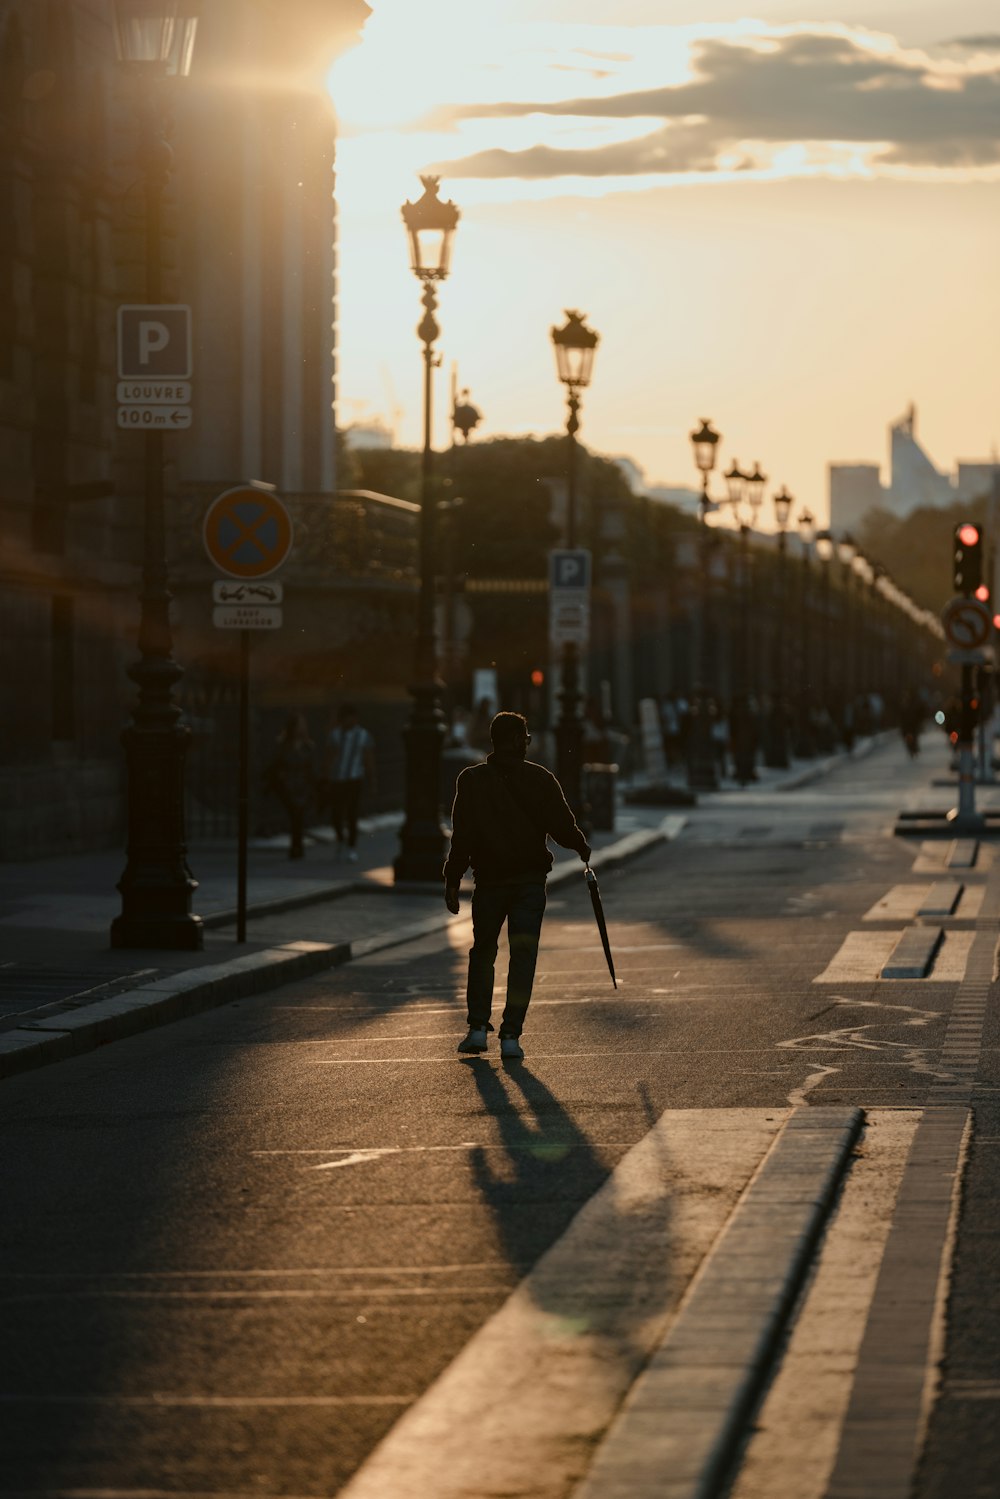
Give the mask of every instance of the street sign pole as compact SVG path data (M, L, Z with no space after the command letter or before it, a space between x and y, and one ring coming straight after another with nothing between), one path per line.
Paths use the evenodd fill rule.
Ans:
M956 831L971 834L982 830L985 821L976 810L975 787L975 752L974 748L976 713L974 706L974 661L969 658L978 654L987 641L991 625L989 613L980 602L964 595L958 595L947 604L942 612L942 621L946 637L961 655L961 705L957 743L958 759L958 805L948 816Z
M226 490L209 505L203 524L203 540L208 559L227 576L213 583L213 626L239 631L239 693L237 899L237 943L246 942L247 912L247 878L249 819L249 702L250 636L254 629L274 630L282 625L283 585L266 581L285 562L293 542L292 519L272 485L253 482Z
M239 706L238 835L237 904L237 943L246 942L247 910L247 880L249 813L249 669L251 632L245 629L240 631Z
M202 919L190 910L196 882L188 865L185 828L185 763L190 736L173 693L183 674L173 655L166 539L163 429L144 425L144 537L138 639L139 659L128 672L138 688L138 699L122 738L127 768L127 864L118 885L123 902L111 925L110 940L112 948L196 950L203 947ZM145 293L152 304L160 303L162 276L162 209L170 159L157 149L146 151L149 167L145 175ZM186 307L176 323L186 336L182 366L172 370L144 368L156 347L167 355L171 338L170 323L141 314L134 322L140 370L130 368L124 355L123 334L130 308L119 312L119 379L138 373L166 374L185 379L190 375L190 319Z

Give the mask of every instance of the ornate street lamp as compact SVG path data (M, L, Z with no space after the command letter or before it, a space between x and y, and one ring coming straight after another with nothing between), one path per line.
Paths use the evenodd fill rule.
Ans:
M559 381L567 387L567 474L566 547L571 550L577 546L577 434L579 428L580 391L590 384L599 334L586 326L584 313L566 310L567 323L561 328L552 327L551 332ZM557 773L568 801L578 817L582 810L582 783L583 736L580 717L579 658L577 643L568 640L563 646L561 667L560 716L556 729Z
M752 553L748 550L747 559L748 591L748 617L746 633L748 658L750 665L748 676L748 689L756 694L758 679L757 648L756 644L754 595L755 583L754 561ZM756 529L760 510L764 500L764 493L768 478L761 470L759 463L755 461L753 470L746 476L745 485L746 496L750 511L750 532Z
M830 700L831 675L830 670L831 609L831 569L836 550L836 544L830 531L825 529L817 532L815 540L816 553L820 563L821 589L821 640L820 693L821 705L819 747L821 751L830 751L834 746Z
M842 569L841 576L843 600L843 652L842 689L838 706L842 736L848 745L853 741L848 726L853 724L854 698L857 690L856 673L857 648L855 639L857 628L852 590L853 564L858 548L854 538L848 533L843 533L836 545L836 553Z
M745 479L745 484L747 499L751 509L753 526L764 498L764 491L767 481L767 476L761 471L759 463L755 463L754 470Z
M117 55L120 62L166 76L188 76L191 68L200 6L192 0L115 0L113 17Z
M814 517L806 507L799 512L798 527L802 548L802 564L800 598L801 603L800 616L801 665L799 681L797 727L794 754L799 758L811 758L816 750L812 724L811 653L811 549L816 534Z
M446 832L442 824L440 798L441 754L446 728L441 702L443 683L439 680L435 631L436 499L433 493L432 406L432 376L440 361L432 348L440 330L434 315L438 303L434 284L447 279L453 238L460 214L454 203L440 201L438 177L422 176L423 196L415 202L406 201L401 210L410 245L411 268L423 287L421 302L425 311L416 331L423 345L424 381L424 416L421 478L420 567L412 715L403 735L406 753L405 814L394 870L395 881L440 881L445 854Z
M723 475L727 488L728 499L733 511L734 520L742 528L744 524L742 513L742 508L746 495L746 487L749 476L739 468L738 461L734 459L731 468Z
M127 767L127 864L118 885L123 908L111 924L111 947L192 950L203 946L202 921L190 909L196 883L187 862L184 798L184 771L190 731L180 723L181 711L172 695L183 671L173 658L164 504L164 433L149 430L143 434L145 464L143 561L138 638L139 659L128 671L139 690L131 722L122 735ZM191 68L197 24L197 6L189 0L116 0L113 16L118 59L135 79L145 206L144 297L150 306L162 303L162 199L173 161L157 86L162 79L186 76Z
M456 589L455 544L458 518L466 500L457 495L438 504L438 516L444 518L444 595L442 657L444 677L449 684L454 684L458 666L458 656L456 634ZM464 388L459 394L453 370L452 383L452 461L453 477L446 480L447 485L457 481L462 469L457 459L455 434L460 433L466 446L473 431L482 420L482 412L471 402L469 388Z
M713 747L711 721L715 711L708 685L714 673L714 635L710 596L709 542L707 516L713 505L709 497L709 477L715 465L720 434L713 429L709 421L702 419L701 427L690 434L696 467L702 476L702 490L700 503L698 662L694 693L688 772L689 787L701 789L717 789L718 775Z
M748 542L750 526L746 520L743 507L748 497L748 483L751 476L740 469L738 461L734 459L730 469L723 474L727 489L728 501L732 509L733 517L740 534L739 559L739 613L738 636L735 648L735 693L742 698L748 692L748 636L749 614L748 581Z
M777 530L777 585L772 648L772 682L771 705L765 740L765 764L772 768L785 769L789 765L787 735L787 706L785 700L785 627L787 527L794 500L783 486L774 496L773 500Z
M750 699L751 621L751 563L749 539L760 497L754 474L742 471L735 459L730 469L724 475L730 504L740 533L739 554L739 613L733 655L735 666L733 695L730 714L730 726L734 766L737 779L742 785L755 778L757 727ZM749 504L750 520L748 524L744 509L744 503ZM764 482L757 465L754 472Z
M468 443L471 433L482 420L482 413L471 403L469 390L465 388L453 403L452 414L452 429L461 433L464 443Z

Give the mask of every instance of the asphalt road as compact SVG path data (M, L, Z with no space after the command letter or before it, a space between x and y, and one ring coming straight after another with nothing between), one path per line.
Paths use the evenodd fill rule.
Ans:
M390 952L7 1082L0 1093L3 1161L0 1287L4 1333L0 1390L0 1491L5 1495L333 1495L471 1339L665 1111L690 1124L695 1111L786 1111L790 1104L857 1104L870 1111L921 1111L934 1087L936 1062L960 979L818 981L853 933L882 932L888 923L861 919L895 887L913 882L915 845L890 836L896 810L943 797L927 790L941 751L912 766L896 742L796 793L723 795L697 809L679 840L602 879L621 988L611 991L584 885L552 891L522 1065L459 1058L468 926ZM946 1378L920 1478L919 1499L996 1494L997 1291L995 1014L991 1017L973 1144L952 1311L955 1365L976 1357L975 1377ZM734 1152L732 1166L703 1192L734 1200L753 1166ZM571 1284L545 1314L579 1318ZM309 935L292 912L276 921L289 938Z

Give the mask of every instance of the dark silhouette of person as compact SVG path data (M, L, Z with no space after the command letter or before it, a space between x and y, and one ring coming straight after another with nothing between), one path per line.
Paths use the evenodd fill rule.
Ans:
M899 728L908 752L911 758L916 758L920 752L919 738L924 718L923 706L918 696L912 692L908 692L902 700L899 711Z
M468 1033L457 1050L474 1054L487 1051L499 935L506 921L510 954L506 1003L500 1028L501 1056L518 1059L524 1056L519 1040L532 991L541 925L546 903L546 878L553 861L546 842L547 835L588 862L591 850L572 813L556 777L540 765L525 760L530 737L526 720L520 713L499 712L489 725L493 751L484 763L466 768L458 778L452 816L452 845L444 870L446 906L458 914L460 881L471 863L476 881L472 905L474 940L469 959L467 994Z
M332 825L336 840L338 858L346 843L348 860L357 861L358 818L361 796L366 779L371 790L375 791L375 768L374 745L370 732L361 725L357 709L353 704L344 703L339 710L337 725L328 736L326 752L326 775L329 792Z
M304 714L292 712L288 715L285 725L277 739L276 751L268 771L269 782L285 810L290 826L289 858L298 859L304 857L304 832L306 816L316 790L316 757L315 746L309 735L307 722Z

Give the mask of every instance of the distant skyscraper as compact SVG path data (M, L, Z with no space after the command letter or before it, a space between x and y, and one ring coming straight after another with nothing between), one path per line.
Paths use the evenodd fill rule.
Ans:
M868 511L885 506L885 498L879 466L875 464L835 464L829 464L830 526L836 532L857 530Z
M836 531L857 529L870 509L880 508L901 519L923 507L945 507L957 500L973 500L991 492L997 464L981 460L959 463L955 474L940 470L916 438L916 409L912 402L904 415L889 426L890 471L888 485L882 485L879 465L871 463L830 463L829 468L830 525Z
M884 506L900 518L920 508L946 506L955 496L951 477L938 469L916 438L916 408L912 403L904 417L890 426L890 483Z

